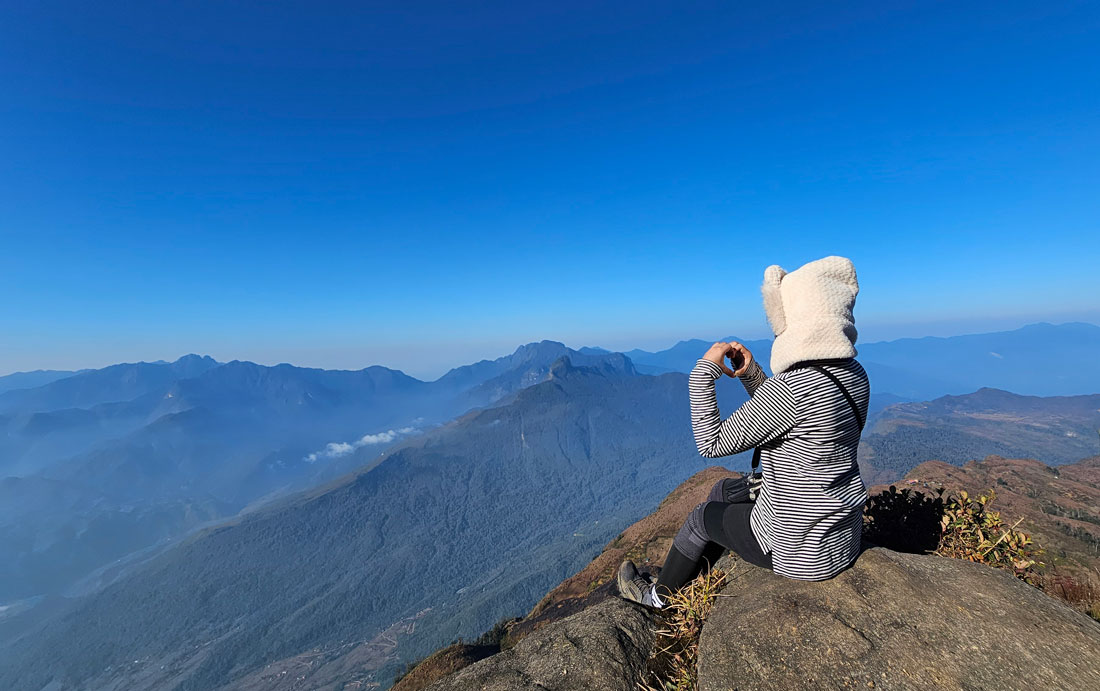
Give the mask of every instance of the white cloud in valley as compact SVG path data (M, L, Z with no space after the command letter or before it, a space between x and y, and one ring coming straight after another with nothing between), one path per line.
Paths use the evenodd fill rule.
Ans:
M367 434L352 442L330 442L322 450L314 452L306 456L304 460L309 463L314 463L320 460L336 458L347 455L360 448L366 446L389 443L401 436L413 433L417 430L412 427L403 427L373 434Z

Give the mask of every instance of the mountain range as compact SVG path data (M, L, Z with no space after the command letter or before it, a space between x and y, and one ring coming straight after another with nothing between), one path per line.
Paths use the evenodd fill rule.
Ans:
M857 344L858 358L868 372L874 394L898 400L925 400L948 394L964 394L983 387L999 388L1017 393L1042 396L1088 394L1100 391L1100 368L1095 365L1096 353L1100 352L1100 326L1081 322L1073 322L1055 325L1044 322L1028 325L1015 330L947 337L910 338ZM633 350L625 352L642 372L651 373L674 371L688 372L712 341L696 339L680 342L668 349L655 352ZM742 341L769 373L771 343L769 339Z
M489 627L503 610L519 610L586 562L641 507L651 507L676 484L702 467L682 405L684 375L640 376L632 373L625 358L583 368L562 357L553 363L546 380L521 390L499 406L478 410L396 446L370 469L206 530L16 641L6 652L22 661L14 673L0 673L0 687L40 687L55 678L70 686L214 689L312 647L327 661L353 656L367 680L392 678L398 660L376 653L376 636L411 616L417 622L401 640L401 650L413 654L434 648L439 639Z
M456 369L435 382L424 382L381 366L350 372L282 366L266 367L247 362L216 363L212 358L188 355L172 363L125 364L79 373L35 388L7 391L0 399L0 505L0 550L11 556L0 568L0 603L34 595L85 591L104 582L97 570L137 550L162 545L210 521L232 515L278 495L316 485L350 471L395 442L494 401L546 376L554 359L569 354L581 363L613 362L630 367L621 355L585 355L550 341L522 346L513 355Z
M63 688L264 688L264 671L310 651L326 664L354 669L360 681L386 685L400 665L452 638L478 633L503 616L525 611L549 588L584 565L599 548L702 466L690 434L684 369L693 364L709 342L683 343L663 353L618 353L545 341L522 346L509 356L467 365L429 383L380 366L349 372L184 357L173 363L138 363L82 372L0 395L0 541L10 559L0 566L0 687L23 688L59 681ZM885 383L910 381L938 394L921 403L880 387L870 366L876 407L866 431L860 457L868 482L899 477L923 460L937 459L956 464L991 453L1068 462L1094 454L1100 404L1093 395L1040 397L987 388L956 396L935 387L972 376L944 364L933 379L921 379L921 367L901 367L913 345L906 340L895 355L884 346L876 357L899 374ZM1072 356L1100 327L1033 325L1051 341L1030 346L1029 385L1058 380L1058 368L1092 372L1086 356ZM1028 342L1036 335L1015 332L958 338L961 353ZM740 384L723 379L718 386L721 409L730 412L747 398ZM1092 394L1088 372L1060 390ZM766 368L766 343L746 342ZM732 469L748 466L745 456L726 459ZM946 354L943 363L966 362L964 355Z
M861 440L859 459L864 478L869 483L893 481L924 461L935 460L957 465L992 454L1015 458L1041 458L1053 465L1071 463L1098 453L1100 438L1100 394L1073 396L1023 396L1005 391L984 387L973 393L959 396L947 395L925 402L906 402L889 406L870 419Z

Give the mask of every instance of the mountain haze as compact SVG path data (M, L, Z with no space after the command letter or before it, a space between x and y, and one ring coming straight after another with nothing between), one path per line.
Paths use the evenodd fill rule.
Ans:
M650 511L675 485L703 466L692 440L685 373L665 370L693 365L710 342L685 342L642 365L621 353L545 341L523 345L508 356L460 367L429 383L380 366L347 372L186 356L177 362L113 366L0 395L0 549L13 556L0 564L0 688L130 688L273 688L308 658L311 678L387 684L400 666L457 636L475 636L503 617L527 612L545 591L579 569L623 528ZM921 462L937 459L955 465L993 453L1067 463L1095 454L1100 408L1098 394L1038 397L985 387L918 400L876 387L876 370L868 365L875 394L859 457L866 482L894 481ZM878 371L927 391L958 388L959 371L940 366L933 377L886 350ZM1074 357L1074 345L1034 345L1030 381L1055 381L1061 369L1085 364L1044 359L1044 352ZM739 382L718 381L719 406L726 416L747 398ZM1093 328L1035 325L1052 338L1089 339ZM747 469L749 453L723 460L734 471ZM975 357L996 338L964 341ZM766 368L767 342L749 344ZM1005 344L1020 343L1026 334L1007 332Z
M1092 394L1100 391L1100 370L1095 363L1096 352L1100 352L1100 326L1079 322L1058 324L1038 323L1007 331L946 337L908 338L868 343L857 342L858 359L868 372L873 394L890 394L903 400L925 400L949 394L965 394L982 387L994 387L1018 393L1043 396ZM625 352L643 372L688 371L713 341L696 339L680 342L669 349L653 352L634 350ZM770 374L771 339L759 340L741 340Z
M440 639L488 628L502 611L526 611L548 588L583 565L602 544L703 464L692 444L684 400L685 375L640 376L616 364L577 368L566 357L553 363L547 380L520 391L502 405L477 411L396 447L374 468L305 495L284 500L227 525L204 532L94 596L6 651L22 662L0 682L18 686L41 686L54 679L126 686L142 679L143 688L209 688L229 683L252 670L315 647L333 659L369 648L378 633L411 616L418 623L397 649L398 661L384 656L363 668L366 677L389 680L398 662L434 648ZM140 666L119 664L142 659Z
M356 371L323 370L282 365L270 367L239 361L219 363L208 357L186 356L172 363L135 363L84 372L33 389L15 390L0 397L0 470L8 479L0 487L0 548L14 556L0 573L0 601L58 592L110 561L181 535L209 521L230 515L276 495L322 483L369 462L387 447L475 407L484 406L547 377L552 361L567 354L594 365L606 360L625 368L621 355L585 356L551 341L521 346L513 355L457 370L435 382L425 382L377 365Z
M74 371L58 370L37 370L25 372L16 372L6 375L0 376L0 394L13 390L39 387L59 379L69 377L79 372Z

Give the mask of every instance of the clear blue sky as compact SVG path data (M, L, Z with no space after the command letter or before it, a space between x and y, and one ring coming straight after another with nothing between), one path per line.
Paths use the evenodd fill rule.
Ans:
M856 315L863 340L1008 328L1035 321L1100 320L1100 4L1083 2L656 3L640 2L54 2L9 0L0 14L0 371L172 358L191 351L232 359L356 368L379 362L428 378L457 363L503 354L523 342L549 337L573 345L663 348L684 337L770 336L761 308L759 279L769 263L789 269L830 253L851 257L862 280Z

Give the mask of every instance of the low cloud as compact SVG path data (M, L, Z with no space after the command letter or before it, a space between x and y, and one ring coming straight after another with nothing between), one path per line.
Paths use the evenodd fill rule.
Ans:
M374 434L368 434L352 442L330 442L321 450L308 455L303 459L309 463L345 456L364 446L383 444L392 442L401 436L413 433L417 430L411 426L398 429L394 429Z

